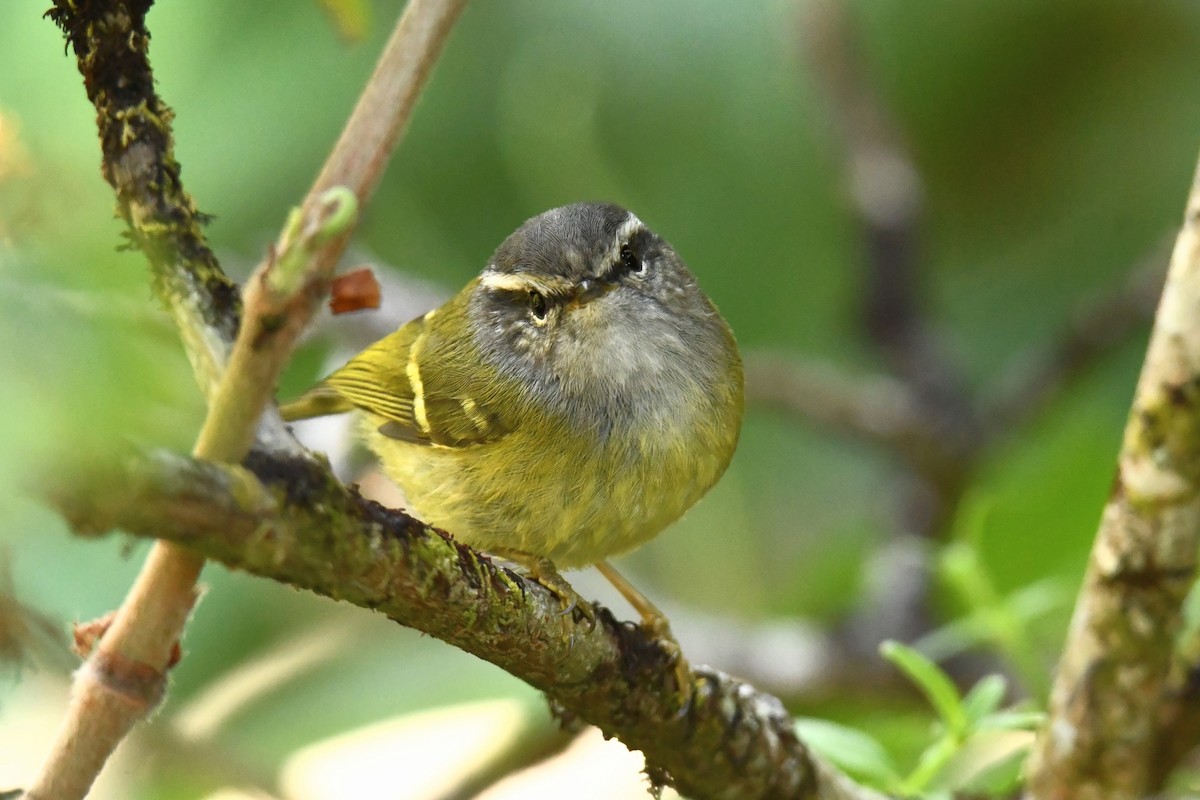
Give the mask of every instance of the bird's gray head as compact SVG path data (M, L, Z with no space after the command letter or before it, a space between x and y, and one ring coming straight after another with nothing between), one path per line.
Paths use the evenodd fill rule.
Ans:
M525 222L501 244L480 276L470 309L473 331L485 360L504 372L520 376L528 387L574 408L581 399L623 407L656 402L662 392L692 392L728 373L737 355L730 331L674 249L630 212L611 204L581 203L550 210Z

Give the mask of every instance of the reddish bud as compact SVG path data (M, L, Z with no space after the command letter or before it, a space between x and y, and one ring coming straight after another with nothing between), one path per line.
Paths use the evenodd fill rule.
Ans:
M370 269L364 266L333 278L331 286L330 309L336 315L366 309L374 309L380 307L381 293L379 285Z

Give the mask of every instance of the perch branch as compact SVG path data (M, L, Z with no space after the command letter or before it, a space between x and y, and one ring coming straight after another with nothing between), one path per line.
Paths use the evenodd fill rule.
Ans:
M1157 790L1153 757L1159 747L1160 717L1176 638L1181 626L1183 600L1193 584L1200 536L1200 356L1200 328L1195 321L1200 302L1200 171L1194 177L1183 226L1177 239L1124 436L1111 495L1104 510L1051 695L1048 720L1029 763L1029 789L1038 798L1087 798L1144 796Z
M364 500L309 460L253 453L242 468L160 453L109 472L100 471L76 481L56 481L51 500L81 534L96 535L116 527L136 535L164 538L235 568L377 611L400 623L421 630L499 666L546 693L559 706L644 753L653 773L667 775L680 791L698 798L876 798L815 758L797 738L789 716L777 700L719 672L699 667L691 673L693 702L679 712L669 654L638 626L620 622L600 607L593 625L580 616L562 615L560 601L540 585L527 581L410 517Z

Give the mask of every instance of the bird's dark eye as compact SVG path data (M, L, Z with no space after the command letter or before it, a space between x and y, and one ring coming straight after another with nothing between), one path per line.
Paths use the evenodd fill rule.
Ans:
M641 259L637 257L629 246L627 245L621 247L619 254L621 272L638 274L642 272L644 268L644 263Z
M548 304L546 299L541 293L531 290L528 293L528 300L531 312L537 321L545 321L548 311Z

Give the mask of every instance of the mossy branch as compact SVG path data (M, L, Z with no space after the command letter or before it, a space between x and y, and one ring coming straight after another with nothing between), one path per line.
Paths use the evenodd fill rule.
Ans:
M676 706L670 656L640 627L618 621L601 607L592 625L581 615L563 615L558 597L408 516L363 499L310 460L256 453L240 468L160 452L114 469L57 485L51 500L81 534L97 535L116 528L136 535L166 539L234 568L380 612L401 624L421 630L499 666L546 693L551 700L645 754L651 774L666 777L686 795L698 798L876 798L814 757L795 734L790 717L776 699L717 671L698 667L691 672L693 700L683 713Z
M1176 640L1182 625L1183 601L1195 582L1200 534L1200 325L1200 168L1193 181L1182 230L1178 236L1124 436L1111 495L1104 510L1050 699L1050 715L1030 764L1030 791L1040 798L1138 797L1156 793L1166 772L1161 764L1163 703L1172 689L1170 678Z
M144 20L153 0L129 0L125 2L74 2L58 0L47 15L62 29L77 60L88 97L95 107L102 156L102 175L115 191L118 213L126 222L129 239L149 260L155 293L173 314L199 382L206 393L215 388L236 335L241 308L238 288L222 271L201 230L206 219L182 186L171 126L173 112L156 93L148 53L150 36Z

